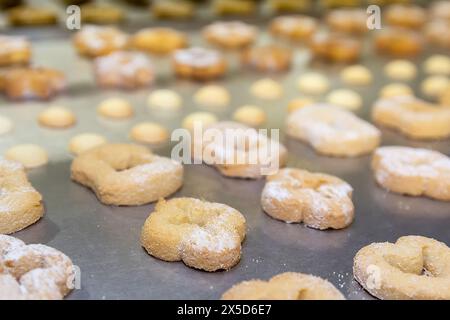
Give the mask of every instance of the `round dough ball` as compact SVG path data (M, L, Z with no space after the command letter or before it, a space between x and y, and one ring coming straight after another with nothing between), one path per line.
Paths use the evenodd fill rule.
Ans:
M175 111L180 109L182 105L182 100L181 96L177 93L171 90L167 89L160 89L152 92L148 97L147 101L150 108L165 111Z
M83 133L75 136L70 139L69 144L69 151L76 155L80 154L88 150L103 144L108 141L102 136L98 134L92 133Z
M105 117L109 118L118 119L128 118L132 116L134 112L132 107L130 103L124 99L120 98L108 98L100 103L97 110L98 114Z
M158 144L167 141L169 137L169 133L167 129L161 125L153 122L144 122L136 124L130 131L130 136L133 140L144 143L153 144Z
M226 88L216 85L207 85L200 88L194 95L194 99L197 104L204 107L218 108L227 106L230 102L230 96Z
M48 155L46 150L41 147L37 145L31 144L20 144L22 145L17 145L10 148L5 152L4 157L7 159L19 162L26 168L33 168L38 167L44 165L48 162Z
M290 113L311 104L315 103L315 100L309 97L302 97L298 98L295 98L291 100L288 104L288 113Z
M367 85L371 83L372 81L372 74L370 70L366 67L362 65L354 65L345 68L341 71L340 76L343 82L350 85Z
M392 83L383 87L380 92L380 96L384 98L388 98L396 96L407 95L412 95L414 94L412 88L407 85L400 83Z
M394 60L386 64L384 68L384 72L386 76L392 79L396 80L407 81L411 80L415 78L417 74L417 69L415 65L411 62L407 60L403 60L399 59L400 60Z
M76 118L72 111L66 108L58 106L52 106L47 108L40 113L38 117L38 121L40 125L47 127L54 128L65 128L73 126L76 122Z
M7 133L11 131L13 127L13 122L9 118L0 115L0 135L6 134Z
M421 91L426 95L433 98L438 98L442 96L445 92L450 91L450 81L446 76L440 75L433 75L435 76L430 76L424 79L421 84Z
M314 72L310 72L302 75L298 78L297 83L298 89L302 92L308 94L317 95L325 93L329 88L329 82L327 78L323 75L319 73Z
M445 55L433 55L428 58L425 61L423 65L424 69L425 72L429 74L450 75L450 57Z
M250 90L251 94L258 98L268 100L274 100L280 98L283 94L283 89L281 85L277 82L269 78L265 78L256 81L251 85Z
M266 120L266 114L264 110L263 110L259 107L251 105L245 105L235 110L233 114L233 119L237 121L252 127L257 127L263 124Z
M331 104L336 105L345 109L352 110L356 110L361 108L363 102L361 96L357 92L347 89L337 89L330 92L327 96L327 101Z
M215 123L219 120L217 118L214 114L207 112L195 112L188 115L183 119L182 123L182 127L188 130L193 131L194 129L194 125L198 123L200 123L201 124L203 128L210 125Z

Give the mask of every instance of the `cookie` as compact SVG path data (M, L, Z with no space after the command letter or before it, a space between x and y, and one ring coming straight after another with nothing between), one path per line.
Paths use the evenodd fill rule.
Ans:
M386 9L384 13L384 18L387 24L402 27L414 29L419 29L423 26L427 19L427 15L426 10L419 6L415 5L393 4Z
M352 90L348 89L335 89L328 94L326 98L327 102L333 105L335 105L345 109L353 111L360 109L363 103L361 96L356 92Z
M279 46L275 45L265 45L263 46L252 47L243 51L241 55L241 60L243 64L248 66L259 71L266 72L272 72L283 71L289 69L291 65L292 59L292 54L291 50L284 47Z
M101 102L97 108L97 113L101 116L108 118L117 119L121 119L130 118L134 113L133 107L131 105L127 100L121 98L113 97L114 98L109 98Z
M98 134L92 133L83 133L75 136L70 139L68 148L71 153L78 155L86 151L103 144L108 141L102 136Z
M182 122L182 127L190 131L194 131L195 127L200 125L204 128L208 126L217 122L218 121L217 117L213 114L209 112L193 112L185 117Z
M92 58L107 55L113 52L125 49L128 43L128 35L114 27L108 26L100 26L86 25L74 35L73 42L75 47L80 55L86 56Z
M429 43L446 49L450 48L450 37L446 36L450 27L450 20L438 19L436 20L432 20L427 23L424 28L424 34Z
M218 21L206 26L202 32L203 37L210 43L217 46L228 49L239 49L247 47L253 43L257 35L257 30L255 27L240 21Z
M31 45L29 41L25 37L0 35L0 66L19 65L28 64L31 59Z
M265 123L267 118L266 113L259 107L251 105L244 105L235 110L232 117L236 121L242 123L251 127L258 127Z
M348 63L356 61L359 59L361 53L362 45L360 40L342 33L318 32L311 39L309 46L314 57L326 61L338 63Z
M250 93L254 96L260 99L267 100L275 100L280 98L283 94L283 89L279 82L276 81L269 78L263 78L256 81L251 85L250 89Z
M52 128L67 128L73 126L76 122L76 118L72 111L64 107L57 106L53 106L45 109L39 113L38 117L38 121L41 126Z
M192 3L188 1L180 0L182 1L175 1L160 0L156 1L152 1L151 12L154 17L160 19L185 19L192 18L194 14L194 7Z
M397 96L410 95L414 95L414 93L411 87L405 84L401 83L392 83L385 85L380 91L380 97L384 98L388 98Z
M394 60L384 65L384 74L388 77L394 80L407 81L411 80L415 78L417 74L417 69L415 65L411 62L407 60Z
M7 14L8 21L11 25L16 26L28 26L51 25L57 23L57 15L52 9L43 7L33 6L21 5L8 10Z
M197 90L193 96L194 100L199 106L212 109L220 109L225 107L229 105L231 99L229 93L227 89L221 86L217 85L206 85Z
M362 34L368 32L367 22L368 16L365 10L361 9L351 8L341 8L330 11L326 16L326 22L330 29L334 31L339 32L354 34Z
M423 49L423 40L421 35L411 30L400 28L387 27L380 30L376 33L374 40L376 50L382 53L394 56L403 56L405 57L418 55Z
M150 109L161 111L174 111L179 110L182 106L182 99L180 95L174 91L167 89L159 89L154 91L147 97L147 103Z
M297 80L297 86L300 91L306 94L319 95L325 93L329 88L329 82L327 78L323 75L319 73L315 72L306 72L300 76Z
M48 155L46 150L41 147L37 145L31 144L20 144L14 146L10 148L5 152L4 157L9 160L16 161L22 164L25 168L29 169L42 166L48 163Z
M148 28L142 29L135 33L131 39L131 45L134 49L151 53L161 55L165 55L169 54L178 49L183 48L187 46L188 42L186 35L176 30L171 28L161 27L155 27L153 28Z
M340 77L343 82L349 85L368 85L372 83L373 77L371 71L366 67L362 65L353 65L343 69L340 74Z
M212 3L212 9L215 14L220 16L235 15L249 15L254 12L256 8L256 4L251 0L214 0Z
M423 66L424 71L428 74L437 75L445 75L450 76L450 57L446 55L442 55L436 54L429 57L424 61Z
M167 129L161 125L153 122L141 122L132 127L129 134L130 138L138 142L152 144L160 144L167 141L169 138L169 133Z
M14 125L11 119L8 118L0 115L0 136L8 133L12 130Z
M287 16L282 16L274 18L270 24L269 29L272 34L279 37L295 41L308 41L317 30L319 26L317 19L309 16L303 15L289 15Z
M448 77L441 75L433 75L435 76L430 76L426 78L422 81L420 86L422 93L426 96L436 99L440 97L446 93L450 91L450 80Z
M81 6L81 20L83 23L102 24L114 24L122 22L125 20L125 15L122 9L116 6L103 3L92 3Z

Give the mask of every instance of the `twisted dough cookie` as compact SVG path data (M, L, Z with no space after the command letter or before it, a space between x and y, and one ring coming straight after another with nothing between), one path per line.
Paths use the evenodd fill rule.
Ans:
M222 295L222 300L345 300L345 298L339 290L326 280L312 275L292 272L286 272L272 277L269 281L257 280L244 281L233 286Z
M419 196L424 195L434 199L450 201L450 158L443 154L435 151L424 149L395 146L379 147L375 152L372 161L372 167L376 181L383 187L393 192L415 196Z
M330 105L316 104L304 107L290 114L287 119L287 134L293 137L307 142L318 152L330 156L351 157L369 153L379 145L381 135L378 129L349 112Z
M154 212L147 218L142 229L141 238L141 243L150 255L165 261L183 261L187 266L208 271L227 270L231 268L239 262L241 254L241 243L245 237L245 219L240 212L224 204L207 202L192 198L176 198L168 201L160 200L157 204Z
M354 213L354 206L351 199L353 189L348 183L334 176L318 173L312 173L305 170L290 168L286 168L280 170L277 174L267 177L267 182L262 192L261 203L264 211L272 217L290 223L294 222L298 223L303 222L309 227L323 230L328 228L339 229L347 227L353 221Z
M35 244L27 245L19 239L10 236L0 235L0 300L20 300L27 299L36 300L54 300L61 299L71 291L73 286L74 267L70 259L61 252L53 248L40 244Z
M354 259L353 271L355 279L371 294L380 299L401 300L411 299L422 300L440 299L445 300L450 300L450 249L446 244L433 239L420 236L405 236L398 239L395 244L387 242L381 243L373 243L359 250Z
M112 205L140 205L152 202L171 194L180 188L183 182L183 168L181 164L170 159L152 154L146 147L130 144L111 144L107 143L87 151L75 158L71 167L71 178L75 181L92 189L102 203Z
M0 159L0 186L1 190L0 197L0 234L9 234L20 230L34 223L42 217L44 213L44 209L41 194L34 189L27 179L24 167L18 162Z

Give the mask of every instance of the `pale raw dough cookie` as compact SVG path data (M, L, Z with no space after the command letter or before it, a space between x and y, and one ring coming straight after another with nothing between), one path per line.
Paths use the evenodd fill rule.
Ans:
M3 135L9 132L13 129L13 124L12 120L4 116L1 116L0 114L0 135Z
M373 77L371 71L366 67L362 65L355 65L347 67L341 71L340 76L343 82L350 85L367 85L371 83L373 79Z
M194 95L194 99L197 104L203 107L212 109L225 107L229 105L230 101L230 95L226 88L218 85L206 85L197 90Z
M288 113L291 113L308 105L314 104L315 102L316 101L312 98L306 97L303 97L299 98L295 98L291 100L288 104Z
M175 111L180 109L182 105L182 99L180 95L174 91L167 89L160 89L154 91L149 95L147 100L148 106L152 109L164 111Z
M380 96L384 98L388 98L397 96L410 95L414 95L413 91L411 87L405 84L399 83L390 83L392 84L385 85L380 91Z
M166 201L161 199L157 204L155 209L145 221L141 235L141 243L150 255L165 261L183 261L187 266L211 272L219 270L228 270L239 262L241 255L241 242L245 239L246 223L244 216L236 210L224 204L208 202L192 198L177 198Z
M395 80L406 81L412 80L416 77L417 73L417 69L415 65L411 62L407 60L393 60L385 65L384 70L385 75L390 78Z
M429 97L434 98L438 98L442 96L446 92L450 91L450 81L448 77L441 75L433 75L435 76L430 76L424 79L421 84L421 89L422 93Z
M236 121L252 127L257 127L262 125L266 121L267 117L265 111L259 107L251 105L245 105L238 108L233 114L233 119Z
M100 103L97 109L98 114L105 117L110 118L119 119L128 118L132 116L134 112L132 107L130 103L124 99L120 98L108 98Z
M180 163L164 157L158 156L152 153L145 147L132 144L112 144L106 143L83 153L74 159L71 166L71 179L93 190L101 202L108 205L143 205L171 195L179 189L183 182L183 167Z
M192 156L196 162L199 160L209 165L213 165L224 175L230 177L257 179L270 174L277 172L279 168L284 166L287 160L287 150L282 144L255 129L239 123L230 121L223 121L211 125L207 127L202 134L194 134L192 149Z
M305 94L318 95L325 93L329 88L329 82L327 78L323 75L319 73L313 72L305 73L298 78L297 83L298 89Z
M331 156L346 157L352 157L364 154L369 153L379 145L381 134L379 130L369 123L359 118L350 112L334 106L319 104L314 104L298 110L290 114L287 119L287 134L293 137L308 143L319 153Z
M379 299L394 300L450 300L450 248L444 243L431 238L419 236L405 236L400 238L394 243L387 242L381 243L373 243L360 249L354 258L353 273L356 280L371 294Z
M68 147L70 152L76 155L80 154L86 151L103 144L108 141L102 136L98 134L92 133L82 133L72 137L69 143L69 147Z
M281 169L276 175L267 176L267 182L262 192L261 199L262 208L267 214L276 219L284 221L288 223L298 223L303 222L309 227L322 230L330 228L335 229L341 229L347 227L353 221L354 213L354 206L351 199L353 189L348 183L334 176L320 173L312 173L305 170L290 168Z
M423 65L424 71L429 74L447 75L448 77L450 74L450 57L445 55L432 55L426 59Z
M204 128L208 126L217 122L218 121L217 117L213 114L208 112L195 112L188 115L183 119L182 123L182 127L190 131L193 131L196 125L200 125Z
M44 209L41 194L35 190L28 180L24 167L20 163L0 158L1 191L0 198L0 234L9 234L24 229L37 221L44 215ZM2 271L2 262L0 256L0 278ZM0 245L0 255L2 251ZM0 297L2 290L0 290Z
M40 244L33 244L27 245L19 239L10 236L0 235L0 300L59 300L64 298L73 289L74 285L75 268L70 258L61 252L53 248Z
M375 151L372 162L372 168L374 172L375 180L383 187L392 192L414 196L425 196L439 200L450 201L450 158L439 152L426 149L395 146L381 147Z
M51 128L67 128L73 126L76 122L76 118L72 111L64 107L57 106L53 106L47 108L40 113L38 117L38 121L40 125Z
M396 96L385 99L380 99L376 101L372 109L372 118L375 123L398 130L405 135L411 138L420 139L438 139L450 136L450 109L429 103L413 96Z
M7 150L4 155L7 159L19 162L26 168L33 168L37 167L42 166L48 163L48 155L46 150L41 147L37 145L31 144L21 144L12 147Z
M132 127L129 134L132 139L138 142L146 143L151 144L159 144L167 141L169 137L169 133L167 129L161 125L153 122L143 122L139 123Z
M221 300L345 300L345 298L337 288L327 280L312 275L290 272L279 274L266 281L256 279L238 283L225 292L222 296Z
M361 108L363 102L361 96L356 92L352 90L346 89L337 89L332 91L327 95L326 99L328 103L353 111Z
M269 78L265 78L256 81L251 85L250 90L251 94L258 98L268 100L274 100L280 98L283 94L283 89L281 85L277 82Z

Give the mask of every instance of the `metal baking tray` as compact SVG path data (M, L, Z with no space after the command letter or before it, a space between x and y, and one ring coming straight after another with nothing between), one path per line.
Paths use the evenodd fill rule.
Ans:
M189 268L181 262L165 262L149 256L140 245L139 240L142 225L153 209L154 204L135 207L116 207L102 205L90 190L69 180L72 157L67 150L68 140L75 134L85 132L97 132L116 142L129 142L127 134L133 124L146 120L158 121L171 129L179 128L182 117L198 108L192 100L193 93L201 84L173 78L168 58L154 58L158 71L158 80L154 88L165 87L179 92L184 97L184 107L180 113L160 114L147 110L146 99L152 88L135 91L101 90L94 84L91 62L78 56L71 44L69 31L54 28L14 29L7 33L29 35L33 41L34 64L54 67L65 72L70 83L66 93L49 102L10 102L0 96L0 113L13 119L15 127L13 132L0 137L0 152L17 143L38 143L49 151L50 163L46 166L28 171L33 186L43 195L46 210L44 218L37 223L13 235L29 243L44 243L56 248L70 256L81 271L81 289L72 292L67 299L218 299L224 291L239 281L255 278L267 279L276 274L288 271L308 273L328 279L349 299L372 299L352 277L353 256L360 248L373 242L392 241L403 235L422 235L450 243L450 203L403 196L387 192L376 185L369 166L370 156L346 159L319 156L309 146L284 136L283 129L287 102L298 95L295 79L304 71L310 69L323 72L329 77L334 89L344 85L337 79L340 66L311 62L307 50L296 48L294 67L288 73L269 75L283 84L285 92L283 98L275 101L260 100L250 95L248 88L254 81L267 75L239 68L236 54L226 53L233 66L226 78L217 82L230 90L232 98L231 106L225 110L215 112L220 119L228 119L235 108L244 104L260 105L269 114L267 128L281 128L283 142L289 150L288 166L334 174L349 182L354 187L355 221L347 229L332 231L318 231L299 224L287 224L275 220L264 214L260 206L260 196L265 180L247 180L226 178L213 168L203 165L186 165L184 187L172 197L190 196L227 204L239 210L246 217L248 228L240 263L229 271L209 273ZM388 59L375 55L368 46L361 62L373 71L375 79L373 86L353 88L364 97L364 107L357 114L369 120L371 106L383 84L388 82L381 73L382 66ZM72 109L78 118L77 126L64 130L52 130L39 127L36 120L37 114L48 105L63 105ZM137 113L130 121L106 121L97 117L95 108L101 100L110 96L120 96L130 100ZM408 140L395 132L383 129L383 145L400 145L429 148L450 154L450 140L429 142ZM202 44L197 22L173 24L187 31L194 44ZM171 143L153 149L161 155L170 156ZM440 50L429 48L423 56L415 60L418 66L425 57ZM423 73L410 85L417 91ZM263 32L259 39L260 43L269 42L269 36ZM128 31L136 30L137 26L125 26Z

